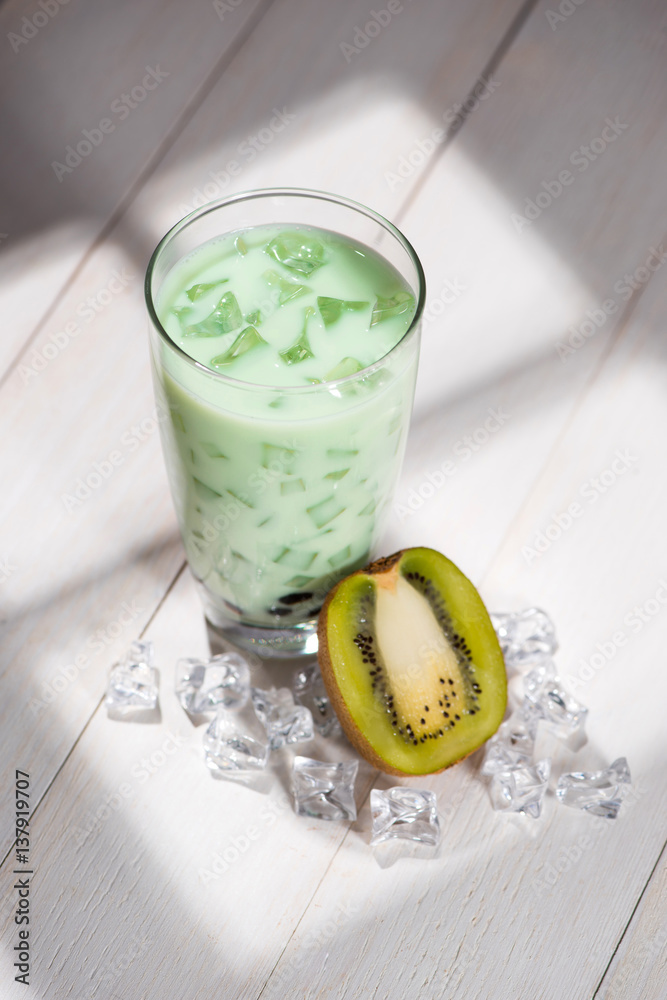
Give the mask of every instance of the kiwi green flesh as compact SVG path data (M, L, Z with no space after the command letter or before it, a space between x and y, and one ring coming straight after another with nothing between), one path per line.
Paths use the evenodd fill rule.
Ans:
M498 729L506 708L506 677L502 654L487 612L474 586L450 560L431 549L419 547L382 561L388 568L375 564L343 580L329 597L321 618L322 674L346 733L359 750L380 769L397 774L423 774L441 771L476 750Z

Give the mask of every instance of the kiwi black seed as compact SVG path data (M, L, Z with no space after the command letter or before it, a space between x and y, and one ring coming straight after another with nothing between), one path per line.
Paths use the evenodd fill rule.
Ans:
M341 581L327 597L319 618L319 660L327 691L347 735L362 755L380 769L392 774L420 774L440 771L468 755L493 734L502 720L506 703L506 678L502 654L486 609L473 585L451 561L434 550L420 547L406 550L377 561Z

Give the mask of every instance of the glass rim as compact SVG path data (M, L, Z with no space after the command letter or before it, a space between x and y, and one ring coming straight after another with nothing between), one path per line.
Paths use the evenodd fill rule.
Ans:
M288 394L318 392L359 380L371 374L412 337L420 323L425 303L426 285L424 272L418 256L412 245L400 230L384 217L366 206L346 197L312 189L284 187L258 189L242 192L209 202L186 215L167 231L155 248L148 263L144 284L145 300L150 322L168 348L182 358L190 368L237 389L279 392ZM279 196L309 198L344 206L366 216L391 234L401 245L408 255L417 273L418 291L415 311L409 326L397 343L379 359L357 372L342 378L305 386L293 385L279 386L248 382L214 370L189 356L168 334L157 315L152 292L152 280L160 255L172 240L196 220L229 204L262 198Z

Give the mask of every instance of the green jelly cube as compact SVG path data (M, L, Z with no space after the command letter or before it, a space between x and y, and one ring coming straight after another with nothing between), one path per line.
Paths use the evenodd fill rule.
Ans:
M278 564L287 566L294 569L303 571L307 570L316 558L318 554L317 552L301 551L285 547L273 561Z
M334 481L338 481L348 474L350 468L346 468L341 470L333 471L325 475L324 478Z
M290 475L298 453L293 449L279 445L268 443L262 443L262 466L276 472L281 471Z
M342 549L328 558L328 562L333 569L336 569L351 559L351 548L348 544L344 549Z
M230 364L239 357L251 350L255 348L266 344L266 342L254 327L250 326L244 329L235 339L231 346L223 353L212 358L210 362L212 366L217 368L224 367Z
M202 499L207 501L221 499L222 495L220 493L208 486L196 477L193 477L193 481L197 495Z
M358 450L352 449L327 449L326 453L327 457L339 460L347 460L359 454Z
M183 334L187 337L217 337L239 328L243 322L243 318L235 296L232 292L227 292L222 296L214 310L201 322L187 326Z
M336 497L332 495L324 500L306 509L317 528L322 528L344 512L345 507L340 505Z
M370 327L372 327L378 323L395 316L414 311L415 303L414 296L407 292L403 291L399 291L394 296L385 298L380 296L377 297L372 313Z
M332 325L338 321L344 311L359 311L369 307L370 303L366 301L354 301L344 300L323 296L317 296L317 303L322 319L326 327Z
M324 381L333 381L337 379L341 379L357 373L362 370L363 366L358 360L352 357L345 357L332 369L324 376Z
M192 286L186 290L186 294L190 301L193 302L197 301L202 295L224 283L227 283L229 279L220 279L219 281L204 283L199 283Z
M220 336L222 332L216 321L212 318L213 314L196 324L187 325L183 331L183 337L216 337Z
M186 430L185 425L182 414L178 410L170 409L170 414L172 422L175 428L185 434Z
M305 492L306 487L302 479L298 478L294 479L286 480L280 483L280 492L282 496L288 496L298 492Z
M200 447L208 457L218 459L229 459L219 448L216 444L208 442L200 442Z
M288 349L278 354L284 362L289 365L296 364L314 357L307 338L302 337L299 342L293 345Z
M239 328L243 322L242 314L236 298L233 292L227 292L221 298L213 314L220 323L223 333L227 333Z
M171 311L182 325L186 325L194 310L189 306L184 306L182 307L172 307Z
M287 268L301 274L308 275L325 263L326 257L324 245L310 233L293 231L282 232L272 240L264 249L267 254Z
M249 501L245 495L239 494L227 488L226 492L235 500L247 508L254 509L254 505Z
M308 287L278 274L275 270L269 270L264 273L263 277L272 288L278 289L279 293L279 304L282 305L311 291Z
M315 356L310 347L307 335L307 328L309 319L315 314L315 310L311 306L305 309L305 316L303 329L299 338L296 342L287 349L279 353L280 358L288 365L296 364Z

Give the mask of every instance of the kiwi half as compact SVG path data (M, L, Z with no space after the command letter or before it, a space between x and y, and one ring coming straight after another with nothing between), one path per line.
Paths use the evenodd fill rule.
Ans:
M319 616L319 661L326 689L345 733L361 755L379 769L390 774L425 774L441 771L472 753L496 731L505 715L507 683L502 652L488 614L475 587L449 559L431 548L409 548L376 561L341 581L329 594Z

